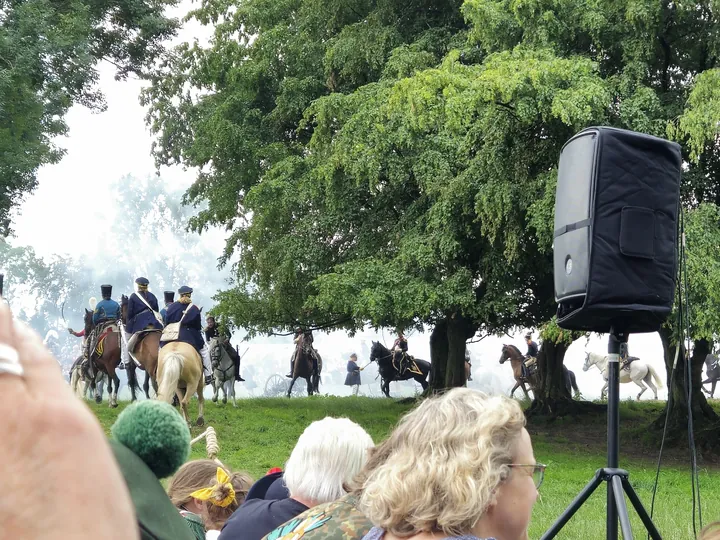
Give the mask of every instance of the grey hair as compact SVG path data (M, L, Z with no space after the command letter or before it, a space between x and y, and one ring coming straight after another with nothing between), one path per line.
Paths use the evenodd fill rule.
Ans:
M362 468L368 459L368 450L374 447L373 439L362 427L346 418L337 418L327 417L322 420L311 423L301 435L286 464L283 476L291 497L311 501L316 505L337 500L346 493L344 485L350 482Z

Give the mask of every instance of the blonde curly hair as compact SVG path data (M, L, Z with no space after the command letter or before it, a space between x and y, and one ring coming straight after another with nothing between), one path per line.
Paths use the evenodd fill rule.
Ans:
M387 440L378 446L376 454L387 458L365 478L358 507L373 524L399 537L406 537L421 532L441 532L448 536L459 536L471 531L495 499L498 487L510 474L509 464L513 462L515 446L525 425L525 417L518 403L503 396L490 397L482 393L464 388L456 388L438 397L427 399L403 418Z

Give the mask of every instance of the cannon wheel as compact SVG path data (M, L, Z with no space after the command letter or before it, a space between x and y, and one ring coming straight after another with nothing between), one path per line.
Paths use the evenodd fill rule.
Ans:
M266 397L279 397L283 395L287 390L287 382L283 376L278 374L274 374L268 378L265 384L264 395Z

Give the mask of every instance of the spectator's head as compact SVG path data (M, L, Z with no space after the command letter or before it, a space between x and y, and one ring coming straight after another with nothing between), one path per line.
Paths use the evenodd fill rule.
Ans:
M291 497L310 507L336 500L346 493L344 486L361 470L368 457L368 450L374 446L371 438L363 428L346 418L326 418L309 425L300 437L287 462L284 472L284 480Z
M350 359L353 361L357 361L357 355L354 353L353 353L350 355Z
M172 478L168 486L168 494L173 504L179 509L183 509L201 515L207 530L219 530L236 509L243 503L253 480L246 472L232 473L227 469L218 465L216 461L205 459L186 462Z
M469 535L515 539L526 539L532 508L537 497L537 491L533 476L535 460L529 435L524 427L525 418L517 402L501 396L493 397L468 389L457 388L439 397L426 400L405 416L387 440L377 447L377 459L384 460L364 478L359 508L373 524L396 536L405 537L422 532L441 533L448 536Z
M717 521L706 526L700 533L698 540L720 540L720 521Z

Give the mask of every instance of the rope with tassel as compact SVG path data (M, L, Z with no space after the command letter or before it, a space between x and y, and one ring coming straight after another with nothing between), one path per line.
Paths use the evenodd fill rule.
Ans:
M219 464L223 465L221 461L217 457L219 450L219 446L216 433L212 426L209 426L203 433L191 440L191 446L198 442L204 438L206 441L206 452L209 459L213 460Z

